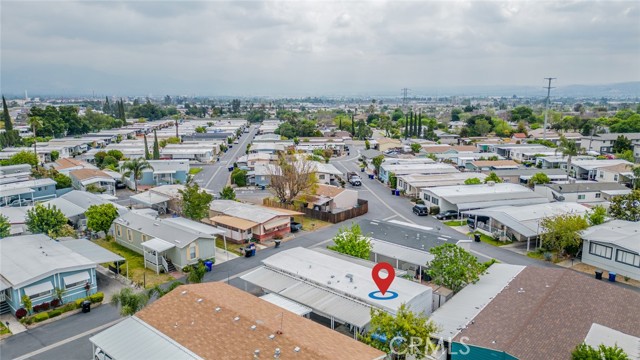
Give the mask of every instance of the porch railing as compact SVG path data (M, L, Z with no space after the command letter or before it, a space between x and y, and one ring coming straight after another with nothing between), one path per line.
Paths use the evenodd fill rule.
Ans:
M162 266L163 266L166 273L169 273L169 267L167 262L164 256L161 256L160 258Z

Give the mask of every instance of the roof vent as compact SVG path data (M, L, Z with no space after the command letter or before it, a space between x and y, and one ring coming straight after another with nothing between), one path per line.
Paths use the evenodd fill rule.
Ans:
M253 325L249 328L252 330L256 330L257 326L255 325Z
M271 335L270 334L268 338L272 340L276 337L274 336L276 335L272 334Z
M216 307L215 310L216 312L220 312L221 310L221 308L220 307Z
M159 226L159 223L154 222L153 225L155 226Z
M349 282L353 282L353 274L349 274L351 273L347 274L346 273L346 278L347 278L351 281Z
M254 349L254 354L256 357L259 356L260 352L259 348L258 350L257 348L255 351Z
M274 358L279 358L281 353L281 352L280 348L276 348L274 352Z
M241 320L240 319L240 318L241 317L237 316L232 320L237 321Z
M187 290L184 290L180 293L183 295L187 294Z
M300 352L301 348L300 350L300 347L296 346L294 349L294 352Z
M200 303L204 300L201 298L200 298L196 300L198 301L196 302Z

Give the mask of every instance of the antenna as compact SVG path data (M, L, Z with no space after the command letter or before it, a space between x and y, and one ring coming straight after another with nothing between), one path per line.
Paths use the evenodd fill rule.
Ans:
M550 98L550 90L555 87L551 87L551 82L556 79L558 78L549 77L544 80L548 80L548 84L545 88L547 89L546 108L544 122L543 135L543 139L546 140L547 138L547 129L548 117Z

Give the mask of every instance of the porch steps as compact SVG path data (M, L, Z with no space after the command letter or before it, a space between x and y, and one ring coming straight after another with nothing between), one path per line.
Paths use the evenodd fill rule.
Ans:
M167 261L168 268L168 272L175 272L176 270L175 266L174 265L170 259L165 257L166 263Z
M6 301L2 301L1 303L0 301L0 315L3 314L10 313L11 311L11 310L7 302Z

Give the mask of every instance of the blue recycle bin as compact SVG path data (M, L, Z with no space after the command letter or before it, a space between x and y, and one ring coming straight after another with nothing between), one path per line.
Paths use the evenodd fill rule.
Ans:
M210 272L211 271L212 271L213 262L211 261L205 261L204 264L206 268L206 271Z
M616 273L614 272L609 272L609 276L608 280L611 282L615 282L616 280Z

